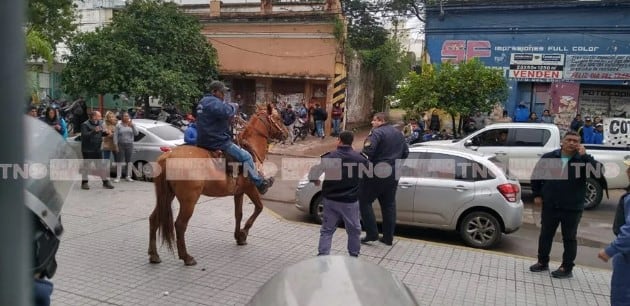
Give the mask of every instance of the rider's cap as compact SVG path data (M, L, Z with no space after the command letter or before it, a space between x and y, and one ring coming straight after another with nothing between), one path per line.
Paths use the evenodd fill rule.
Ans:
M211 93L213 91L217 91L226 92L230 90L223 82L219 81L212 81L209 85Z

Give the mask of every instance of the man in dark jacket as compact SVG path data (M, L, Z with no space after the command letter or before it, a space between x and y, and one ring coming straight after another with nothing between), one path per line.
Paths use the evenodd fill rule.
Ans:
M580 143L580 137L576 132L570 131L564 135L560 149L544 154L535 166L531 180L531 186L534 197L534 203L537 208L542 206L541 221L541 228L538 249L538 262L530 267L530 271L539 272L548 270L549 256L554 236L559 225L561 226L564 248L562 265L550 274L556 278L571 278L577 251L577 242L576 238L578 225L582 215L586 190L586 178L591 177L597 177L603 175L598 164Z
M347 248L350 256L358 256L360 251L360 237L361 229L358 196L360 179L359 174L359 166L366 167L368 162L366 158L353 150L352 145L354 137L350 131L344 131L340 133L336 150L324 154L320 164L313 167L309 173L309 180L319 185L319 176L325 172L325 179L322 187L323 205L323 214L318 251L318 255L329 255L333 236L340 218L344 222L348 238Z
M396 166L398 160L408 158L409 148L402 133L387 122L387 117L385 113L376 113L373 117L372 124L373 128L364 143L363 153L368 159L371 164L369 168L373 169L372 173L363 179L359 198L362 220L367 235L360 241L364 243L379 240L378 231L372 205L375 199L379 199L383 220L382 228L383 236L380 241L387 245L392 245L396 219L396 207L395 200L398 182Z
M213 81L210 85L210 94L203 97L197 107L197 146L210 150L221 150L233 157L240 162L244 164L247 176L255 185L261 194L265 194L269 188L274 183L273 178L264 179L258 172L254 164L251 154L237 145L233 143L230 122L231 118L237 114L238 106L234 103L224 103L224 94L228 89L221 81Z
M322 138L322 140L325 136L324 128L324 124L327 119L327 114L326 110L321 107L319 103L315 105L315 109L313 112L313 119L315 123L315 127L317 134L317 136Z
M89 190L88 179L88 171L92 163L94 163L98 169L97 170L102 180L104 188L110 189L114 188L109 179L109 175L107 175L109 168L107 164L103 162L102 151L102 137L111 135L103 126L102 119L100 112L95 111L90 114L90 119L81 124L81 149L84 162L82 170L82 181L81 188L85 190Z

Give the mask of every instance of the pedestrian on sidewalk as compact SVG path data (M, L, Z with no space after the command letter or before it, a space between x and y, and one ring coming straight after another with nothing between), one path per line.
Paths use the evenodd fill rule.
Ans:
M613 269L611 283L611 295L610 300L612 306L630 305L630 211L630 186L628 186L625 194L620 198L616 212L613 227L613 231L617 238L607 247L599 252L598 257L606 263L611 257L613 260ZM630 180L630 158L626 158L624 162L627 167L626 174Z
M586 189L586 178L603 174L599 173L592 173L592 169L598 169L598 163L591 155L587 154L584 146L580 144L580 137L576 132L570 131L564 135L560 149L544 154L535 166L531 180L531 186L534 197L535 209L542 207L541 218L541 227L538 245L538 262L529 267L531 272L540 272L548 270L549 257L554 236L559 225L561 226L564 249L561 267L551 273L554 278L571 278L577 251L577 242L576 238L578 226L583 212Z
M339 102L338 102L333 105L332 112L332 123L333 131L332 136L339 136L339 134L341 130L341 124L343 116L343 110Z
M348 238L347 247L349 255L356 257L360 254L360 239L361 229L358 196L360 179L359 172L359 165L367 166L368 162L366 158L353 150L352 145L354 138L353 132L343 130L338 137L337 149L322 155L320 164L313 167L309 173L309 180L319 187L319 179L322 173L326 173L322 188L323 204L323 213L318 250L318 255L329 255L333 236L340 220L344 222Z
M102 142L103 136L108 136L109 132L103 126L101 113L97 111L93 111L90 115L90 119L82 123L80 128L81 132L81 148L83 160L83 166L81 170L82 174L82 181L81 188L85 190L90 189L88 183L88 172L92 164L94 163L97 169L98 175L102 178L103 187L107 189L112 189L114 188L109 179L108 171L109 171L102 159Z
M121 122L117 123L113 138L114 147L118 149L116 156L117 171L116 172L117 175L114 181L116 183L120 182L121 176L129 182L133 181L132 176L132 158L134 142L135 137L139 134L139 132L127 112L123 112Z
M315 104L315 109L313 112L313 120L314 118L316 132L318 137L321 137L323 140L325 136L324 127L325 122L327 119L328 115L325 109L324 109L319 105L321 104Z
M291 145L293 145L295 137L293 132L295 121L296 123L297 116L295 112L294 112L291 104L287 104L286 108L282 109L281 115L283 122L288 131L288 139ZM282 143L284 144L284 140Z
M369 168L374 170L362 179L359 200L362 218L366 236L361 239L362 244L378 240L387 245L392 245L396 219L396 205L395 200L398 180L395 166L398 160L408 158L409 148L402 133L388 122L387 114L381 112L375 114L371 122L373 129L365 140L362 152L368 159L371 164ZM383 218L382 227L383 236L380 240L372 205L375 199L379 200Z

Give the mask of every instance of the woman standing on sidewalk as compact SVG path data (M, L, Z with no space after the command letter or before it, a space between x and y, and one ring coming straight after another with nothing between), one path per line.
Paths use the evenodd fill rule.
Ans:
M119 182L121 177L122 168L124 168L123 177L126 177L126 181L133 181L131 175L131 158L133 150L134 137L138 135L138 131L132 121L128 113L124 111L121 122L117 124L113 138L114 145L119 149L116 156L117 168L117 176L114 182Z
M103 154L103 158L105 161L109 161L111 156L116 154L117 150L113 139L116 127L118 121L114 113L108 110L105 115L104 130L110 134L103 137L102 148Z

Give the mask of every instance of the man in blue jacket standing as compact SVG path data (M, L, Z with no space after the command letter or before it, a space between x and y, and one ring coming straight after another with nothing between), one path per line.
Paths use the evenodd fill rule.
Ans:
M337 149L321 156L321 163L313 167L309 173L309 180L318 186L320 182L318 177L325 172L325 179L322 187L323 205L323 213L318 250L318 255L330 255L332 238L339 221L343 219L348 237L347 247L350 256L358 257L360 249L360 238L361 230L359 205L358 198L360 178L359 174L360 166L366 167L368 162L366 158L353 150L352 145L354 137L350 131L344 131L339 134Z
M630 283L630 186L628 186L627 191L620 199L616 212L613 227L613 231L616 236L616 238L610 245L599 252L598 257L606 263L611 257L613 260L613 269L611 283L611 295L610 300L612 306L627 305L630 303L630 286L627 285ZM630 155L623 161L627 167L626 174L630 180Z
M231 118L238 113L238 105L234 103L228 103L224 102L224 98L225 92L229 90L221 81L213 81L210 85L210 94L204 96L199 103L197 107L197 146L210 150L220 150L233 157L244 165L247 177L253 182L261 194L265 194L269 187L273 186L273 178L263 178L258 172L254 164L251 154L237 145L233 143L230 122Z
M562 140L561 148L543 155L536 165L532 174L531 186L534 197L534 203L537 208L542 207L541 220L541 227L538 248L538 262L529 267L531 272L540 272L549 270L549 257L554 236L558 227L561 226L562 237L564 249L561 266L550 274L556 278L572 278L572 271L577 252L577 242L576 238L578 226L583 212L586 189L586 179L590 177L596 178L604 174L598 170L598 163L591 155L587 154L585 148L580 142L580 138L576 132L570 131L565 134Z

